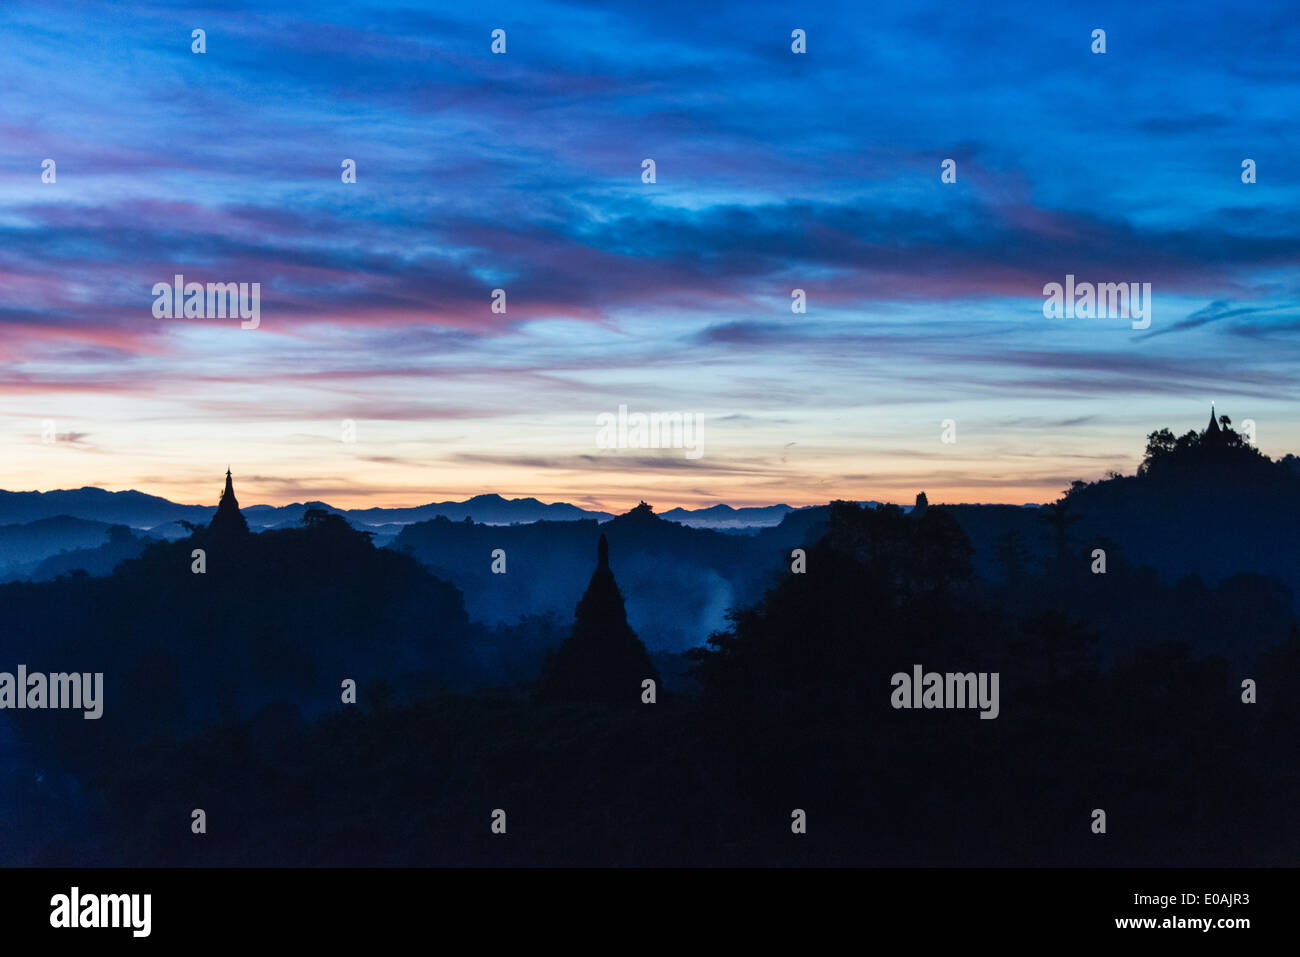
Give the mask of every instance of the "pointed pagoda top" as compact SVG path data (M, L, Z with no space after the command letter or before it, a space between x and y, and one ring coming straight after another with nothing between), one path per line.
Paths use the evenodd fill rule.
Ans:
M659 675L643 643L628 624L624 600L608 564L608 538L602 533L598 541L598 566L576 609L572 632L547 661L543 668L537 691L539 699L546 701L579 701L640 707L643 682L648 678L658 686Z
M1220 432L1220 428L1217 422L1213 404L1212 404L1209 424L1206 431L1211 434L1216 434Z
M219 501L217 511L209 525L210 530L222 532L233 532L247 534L249 530L246 521L242 515L233 488L233 480L231 472L228 466L224 490Z

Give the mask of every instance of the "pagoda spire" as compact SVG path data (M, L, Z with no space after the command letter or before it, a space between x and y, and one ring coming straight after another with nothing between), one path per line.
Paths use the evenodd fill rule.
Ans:
M608 543L603 533L598 541L598 565L576 610L573 628L569 636L555 651L544 665L538 688L541 700L601 702L615 705L641 702L646 679L659 685L659 676L645 646L627 622L624 600L609 564Z
M233 487L233 481L232 474L228 466L224 491L221 496L217 510L209 526L210 530L217 533L248 534L249 530L246 521L240 511Z
M1217 422L1213 403L1212 402L1210 420L1207 429L1207 433L1212 434L1217 434L1220 432L1220 428Z

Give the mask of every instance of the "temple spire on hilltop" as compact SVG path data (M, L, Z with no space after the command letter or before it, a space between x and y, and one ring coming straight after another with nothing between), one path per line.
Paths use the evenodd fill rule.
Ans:
M246 521L240 512L238 502L234 492L232 474L228 466L224 490L221 496L217 510L209 526L209 530L218 534L248 534L249 530Z

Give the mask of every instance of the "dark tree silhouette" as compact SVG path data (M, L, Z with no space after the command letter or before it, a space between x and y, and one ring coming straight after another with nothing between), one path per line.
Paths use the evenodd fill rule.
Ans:
M1068 550L1069 526L1077 521L1077 516L1070 514L1070 501L1064 497L1043 507L1042 514L1044 519L1052 530L1056 557L1058 561L1065 562Z
M833 504L827 534L807 550L808 573L784 575L756 607L730 612L731 628L708 638L713 650L697 649L687 653L706 692L728 703L749 699L782 700L794 692L825 702L859 696L861 688L907 655L979 632L979 612L970 605L965 589L971 579L971 546L958 524L939 507L930 507L922 518L913 521L894 505L873 509L839 501Z
M1138 475L1148 475L1155 471L1167 471L1171 469L1197 467L1211 463L1230 464L1267 464L1269 460L1232 428L1231 419L1226 415L1215 416L1212 409L1206 428L1199 432L1190 430L1177 438L1167 427L1149 433L1144 459L1138 470Z

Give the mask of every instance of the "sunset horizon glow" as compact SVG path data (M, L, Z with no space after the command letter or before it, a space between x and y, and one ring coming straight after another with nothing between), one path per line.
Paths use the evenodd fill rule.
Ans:
M291 4L272 14L246 2L168 11L150 3L72 4L72 17L20 0L0 14L0 50L10 79L0 112L0 488L135 490L187 504L215 505L229 465L242 505L323 501L340 508L406 507L488 493L604 509L823 504L834 499L1020 504L1053 502L1074 482L1135 471L1150 431L1203 429L1210 410L1255 423L1259 450L1273 457L1300 450L1296 363L1300 356L1300 187L1294 173L1300 70L1279 51L1300 49L1300 24L1284 2L1186 14L1180 5L1101 3L1084 15L1024 5L1024 17L942 6L870 11L850 5L672 4L604 11L584 4L496 4L485 10L436 10L422 4ZM703 438L697 459L676 448L600 448L597 421L621 408L698 416ZM1067 282L1149 284L1149 328L1115 316L1046 317L1044 287ZM258 284L260 319L159 317L153 289L178 277L202 284ZM1105 56L1089 51L1094 27L1109 34ZM806 30L807 53L791 52L793 29ZM497 27L510 37L504 55L489 48ZM205 52L192 52L192 30L205 30Z

